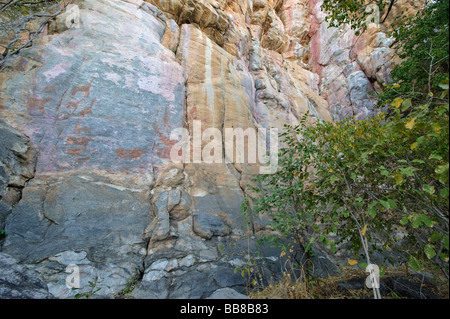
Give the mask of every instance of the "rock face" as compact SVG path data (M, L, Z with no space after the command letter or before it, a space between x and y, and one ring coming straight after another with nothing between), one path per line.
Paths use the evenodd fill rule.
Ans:
M391 82L390 71L395 64L399 62L398 58L394 56L394 50L391 48L395 40L387 37L380 27L372 25L358 37L353 30L346 27L339 28L331 27L325 20L325 14L319 9L324 0L308 1L311 14L311 27L309 31L311 63L321 78L320 91L322 96L327 100L332 117L336 120L340 120L351 115L361 119L367 116L373 116L376 112L375 108L376 100L368 93L378 91L383 85Z
M50 294L49 294L47 286L44 281L39 278L39 274L31 269L32 268L23 265L19 265L15 259L8 255L0 252L0 296L4 299L49 299L54 297Z
M23 51L0 75L0 225L7 233L0 250L17 260L7 262L31 265L46 284L49 293L57 298L72 298L77 294L89 293L94 285L99 297L111 297L126 291L131 282L138 282L131 295L137 298L240 298L248 283L262 274L266 283L282 273L287 257L280 257L280 249L259 245L257 240L272 231L266 216L244 221L240 207L248 185L266 163L239 162L237 158L248 150L250 137L242 138L245 147L229 155L225 138L227 129L283 129L284 124L298 124L300 117L309 111L311 120L332 121L351 115L366 116L374 113L374 102L369 93L379 83L389 80L392 41L377 31L351 52L356 38L350 30L328 29L317 1L291 0L218 1L210 0L85 0L76 2L80 14L73 26L62 26L64 16L57 19L33 47ZM199 144L182 148L191 155L180 162L173 161L173 149L179 140L173 138L173 130L182 129L194 137L199 122L199 133L217 137L214 151L198 156L211 142L207 135ZM1 292L0 297L40 298L48 296L40 282L35 285L40 294ZM77 269L80 283L77 287L66 285L72 269ZM240 273L250 265L258 271L245 278ZM335 271L326 261L323 274ZM368 42L373 49L364 49Z
M13 206L20 200L21 194L21 190L24 186L26 182L34 176L35 154L30 146L29 139L22 133L13 128L4 122L0 120L0 229L4 229L6 218L11 211Z

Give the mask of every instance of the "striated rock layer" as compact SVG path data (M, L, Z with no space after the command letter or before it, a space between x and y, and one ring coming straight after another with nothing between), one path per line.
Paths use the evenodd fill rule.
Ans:
M280 249L259 245L256 240L272 232L267 215L246 221L241 214L241 203L249 183L266 163L239 163L236 159L248 146L230 155L225 152L226 129L283 129L284 124L298 124L300 117L309 111L311 120L332 121L351 115L365 116L374 114L374 101L369 92L389 79L389 69L392 65L392 42L378 29L369 30L355 45L357 38L351 30L328 28L318 0L163 0L85 0L74 2L80 7L80 23L73 29L57 25L65 22L60 18L33 47L21 52L0 75L0 147L0 174L0 224L7 231L1 250L41 275L52 295L58 298L68 298L91 291L90 282L98 289L97 296L110 297L122 293L133 282L138 282L131 295L137 298L203 298L220 295L227 287L244 294L249 278L240 274L251 263L266 283L283 271L288 257L280 257ZM193 137L197 123L201 123L201 133L213 128L220 135L213 164L195 162L199 146L188 145L189 159L177 164L170 160L171 151L177 142L170 133L183 128ZM65 282L74 265L78 267L81 283L76 290ZM323 266L315 265L316 274L327 275L338 270L321 258ZM202 150L210 141L207 137L199 145Z

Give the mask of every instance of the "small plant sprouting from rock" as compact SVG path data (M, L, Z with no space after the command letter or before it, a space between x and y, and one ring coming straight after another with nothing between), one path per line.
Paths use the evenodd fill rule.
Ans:
M80 293L75 295L74 298L77 299L85 298L88 299L93 295L102 289L100 288L102 287L97 287L98 282L98 278L97 277L93 283L93 281L89 281L88 283L90 288L91 288L88 292L84 293Z
M115 295L115 298L120 299L124 298L125 299L130 296L137 285L142 279L143 275L143 273L138 272L134 275L130 276L127 280L126 286L119 292Z

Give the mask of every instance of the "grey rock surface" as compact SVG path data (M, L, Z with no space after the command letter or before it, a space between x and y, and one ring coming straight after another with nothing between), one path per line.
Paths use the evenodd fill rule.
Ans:
M28 266L19 264L18 261L9 255L0 252L0 299L50 299L54 297L49 292L46 283L41 279L39 274Z
M80 269L82 286L85 290L89 290L89 281L96 282L104 294L115 293L125 286L128 278L134 275L142 266L143 257L141 251L147 247L143 237L144 230L150 219L150 206L148 190L126 188L124 184L117 184L108 176L76 174L57 178L55 180L35 178L31 184L24 189L22 200L14 208L7 220L6 231L8 235L4 244L3 251L15 257L21 262L35 264L49 284L56 297L64 297L73 296L81 291L72 291L65 287L65 280L68 275L65 271L68 264L76 264Z
M203 238L210 239L214 236L224 236L230 233L229 227L224 223L220 217L216 216L203 212L199 212L194 214L193 218L195 219L193 225L195 234L196 233Z
M4 229L6 217L8 216L12 208L21 197L21 190L26 182L34 176L35 154L31 149L29 138L0 119L0 229Z
M244 300L245 299L250 299L249 297L243 294L239 293L235 290L230 288L221 288L223 289L219 289L212 294L212 295L207 298L210 299L219 299L223 300L232 299L236 299L236 300L240 299Z

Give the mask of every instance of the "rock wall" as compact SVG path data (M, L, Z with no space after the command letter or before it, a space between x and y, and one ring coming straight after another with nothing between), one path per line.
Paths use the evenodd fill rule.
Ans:
M1 250L40 274L52 295L58 298L70 298L90 291L89 282L95 283L99 296L110 297L119 294L133 282L138 282L132 294L135 298L204 298L230 287L243 294L248 281L234 270L243 269L252 261L263 275L266 283L282 272L288 256L280 257L280 249L259 245L257 239L271 232L267 215L246 221L241 214L241 203L251 179L259 172L260 164L235 163L236 155L214 164L186 162L175 165L169 158L175 142L170 136L172 131L180 127L195 135L195 121L201 121L202 129L217 128L223 137L226 128L282 129L285 124L297 124L302 115L310 111L310 120L338 120L350 115L364 116L374 114L374 101L369 92L389 78L392 40L377 30L369 32L355 45L356 37L351 30L327 28L319 1L313 0L150 0L84 0L75 2L80 8L80 23L75 28L51 27L32 48L23 51L0 75L0 117L5 123L0 129L0 159L17 156L19 162L28 157L28 147L37 154L37 159L28 161L23 171L14 169L15 164L0 164L0 204L9 203L1 212L7 235ZM72 289L66 285L69 265L77 265L81 275L81 289ZM336 267L324 261L314 269L321 275L337 272ZM7 187L21 185L16 201L8 202ZM25 146L15 147L16 136L20 136ZM10 182L18 176L20 182Z

